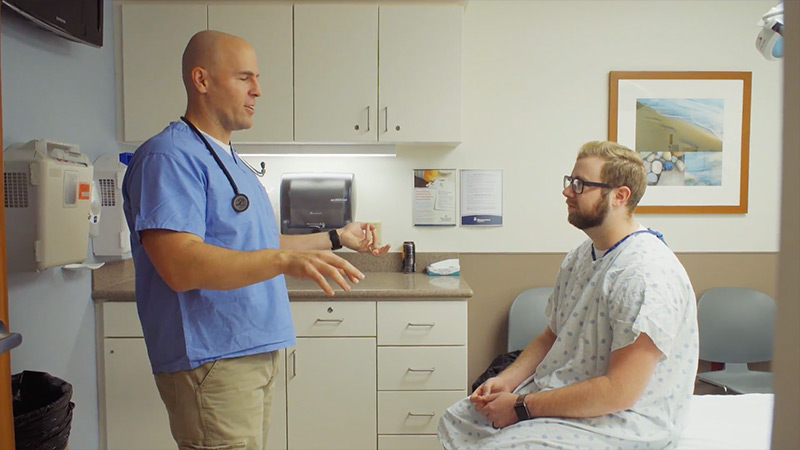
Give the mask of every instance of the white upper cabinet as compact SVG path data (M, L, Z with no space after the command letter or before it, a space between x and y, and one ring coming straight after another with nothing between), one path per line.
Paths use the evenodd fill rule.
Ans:
M120 136L125 142L141 142L158 132L185 112L186 97L181 77L181 55L190 37L199 30L214 29L241 36L253 45L258 58L262 96L257 102L253 128L233 133L233 142L262 143L308 142L313 143L458 143L461 139L461 71L463 6L458 3L315 3L253 2L232 4L215 1L199 3L123 2L119 4L120 44L121 103Z
M121 21L123 37L121 41L122 61L122 90L123 140L129 142L141 142L159 132L171 121L179 120L186 108L186 96L181 73L181 57L184 49L191 36L207 27L207 5L185 4L122 4L121 9Z
M458 143L461 138L461 80L462 6L457 4L383 5L295 4L295 140L305 142L437 142Z
M247 130L236 131L232 135L232 142L291 142L293 138L293 105L292 88L293 80L292 33L292 4L240 4L236 5L216 4L208 4L208 28L229 33L247 40L253 47L258 59L259 81L263 96L257 100L253 126Z
M378 46L378 5L328 4L295 4L294 24L295 64L295 142L375 142L377 138L378 72L377 62Z
M380 5L379 100L379 140L391 142L439 142L456 143L461 141L461 102L462 6L457 4L427 4L423 5Z
M121 5L122 33L123 140L127 142L141 142L162 130L170 121L178 120L186 108L186 96L181 73L181 59L183 51L190 38L198 31L213 29L230 33L246 39L255 49L258 59L262 96L258 101L252 129L235 132L232 136L233 142L289 142L293 141L292 54L292 4L161 4L157 3L139 4L127 3Z

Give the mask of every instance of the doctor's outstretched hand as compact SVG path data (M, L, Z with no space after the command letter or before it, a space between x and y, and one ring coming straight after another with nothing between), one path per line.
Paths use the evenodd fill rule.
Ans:
M341 245L361 253L370 253L375 256L380 256L389 251L390 244L379 247L374 225L369 223L361 222L351 222L344 227L337 230L339 234Z
M300 250L284 251L278 250L282 262L284 274L299 279L309 279L315 281L327 295L333 296L334 292L326 277L330 278L345 291L349 291L351 287L349 283L357 283L364 278L364 274L347 261L331 252L318 250Z

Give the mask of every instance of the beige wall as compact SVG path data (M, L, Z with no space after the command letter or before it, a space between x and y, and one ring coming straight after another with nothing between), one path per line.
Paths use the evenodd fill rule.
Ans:
M558 268L565 254L561 253L542 253L538 254L462 253L459 255L462 276L475 292L468 305L468 380L470 384L481 374L495 356L506 351L507 321L507 311L516 295L527 288L552 285ZM679 253L678 257L684 265L698 296L711 287L720 286L739 286L760 290L775 297L778 262L778 253Z

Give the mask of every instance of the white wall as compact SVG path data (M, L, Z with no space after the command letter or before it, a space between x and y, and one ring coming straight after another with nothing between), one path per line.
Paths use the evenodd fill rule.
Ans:
M562 175L570 173L578 147L586 141L607 138L609 70L688 71L753 71L749 214L742 215L640 215L639 221L662 232L673 250L683 252L778 251L780 178L782 63L768 62L754 49L758 18L775 4L775 0L752 1L502 1L473 0L468 2L464 13L463 76L463 143L453 150L431 149L400 149L394 159L288 158L254 158L250 161L266 161L268 172L263 184L277 191L283 171L339 171L355 173L357 188L357 219L382 222L384 240L397 249L404 240L415 240L418 251L509 252L562 252L586 237L566 223L565 199L560 195ZM502 169L504 173L504 225L499 228L449 227L414 227L411 222L412 170L416 168ZM257 152L259 148L243 147L239 151Z
M429 148L400 149L396 158L265 158L269 172L264 181L267 188L277 188L282 171L352 171L357 175L358 219L382 221L385 241L397 246L404 240L416 240L418 251L504 252L564 252L584 237L566 224L563 200L560 195L561 177L571 169L577 147L585 141L607 137L607 77L610 70L696 70L753 71L750 179L750 212L746 215L692 216L641 216L643 222L664 232L674 251L769 252L778 250L780 166L781 64L765 62L753 47L758 17L775 4L775 0L651 1L473 1L467 3L464 19L463 143L451 151ZM77 144L93 160L102 153L130 150L115 142L114 66L111 0L106 0L106 45L99 50L66 41L19 21L3 10L2 25L3 147L42 136ZM11 329L24 335L23 345L12 353L12 371L44 370L73 383L76 406L70 448L83 449L98 448L93 305L88 274L49 269L42 273L8 276ZM504 227L495 228L416 228L411 225L411 170L415 168L503 168L505 176Z

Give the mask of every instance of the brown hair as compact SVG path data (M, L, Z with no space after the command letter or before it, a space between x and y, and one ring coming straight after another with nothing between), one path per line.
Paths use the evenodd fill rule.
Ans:
M631 213L641 199L647 186L645 169L641 156L636 152L618 143L609 141L590 141L581 146L578 153L577 160L589 157L599 157L605 161L601 173L602 182L616 186L627 186L632 191L627 203L628 208Z

